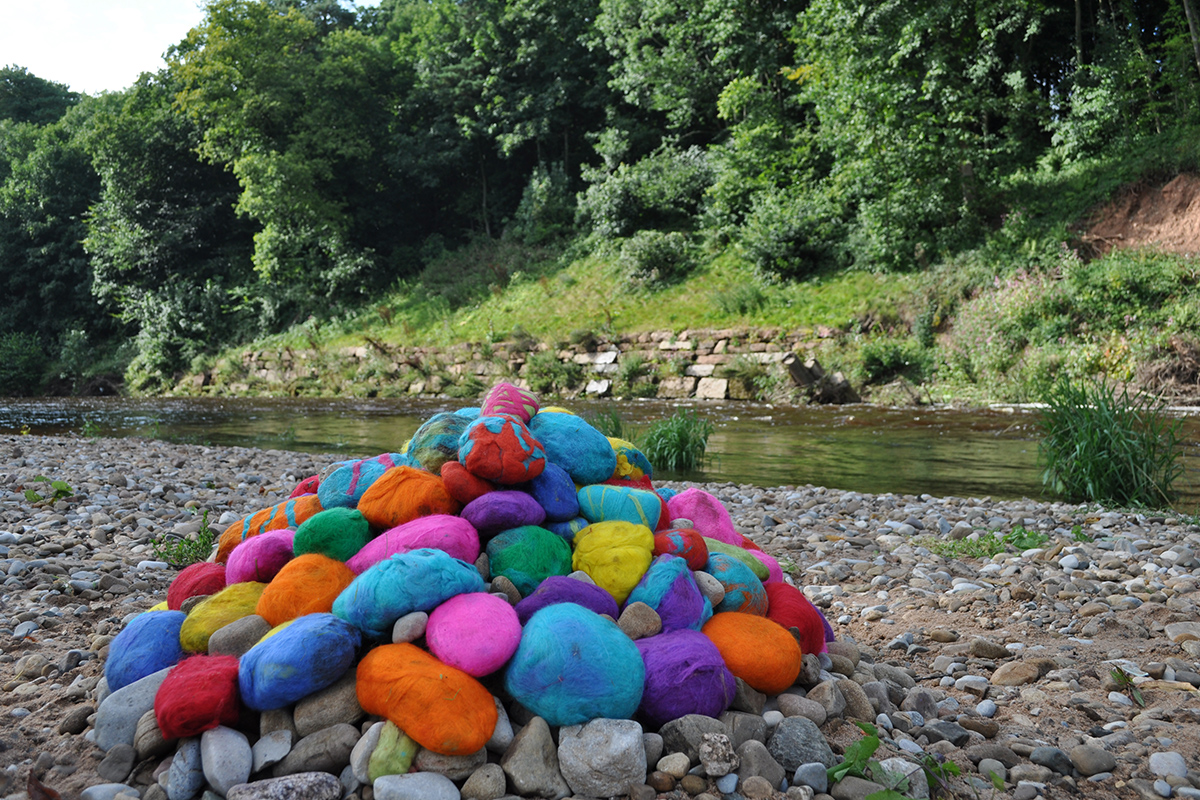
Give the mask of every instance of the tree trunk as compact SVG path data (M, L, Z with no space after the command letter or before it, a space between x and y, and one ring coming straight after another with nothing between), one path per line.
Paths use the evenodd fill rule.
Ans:
M1198 72L1200 72L1200 36L1197 29L1197 19L1195 10L1193 9L1192 0L1183 0L1183 5L1187 19L1190 36L1193 45L1194 55L1197 66Z
M1078 69L1084 65L1083 54L1083 15L1082 6L1083 0L1075 0L1075 50Z
M488 206L488 190L486 172L486 163L484 159L481 159L482 197L482 211L485 234L489 238L491 238L490 224Z

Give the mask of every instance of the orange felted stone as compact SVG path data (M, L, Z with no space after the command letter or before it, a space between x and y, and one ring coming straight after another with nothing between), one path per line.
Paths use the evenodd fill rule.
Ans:
M298 556L287 563L275 576L263 592L255 608L255 613L274 627L286 621L311 613L326 613L331 611L334 600L353 580L356 574L342 562L321 554L311 553Z
M461 509L461 505L449 495L440 476L416 468L403 466L388 470L374 482L359 501L357 508L373 527L381 529L390 529L423 516L435 514L457 515Z
M756 690L770 695L779 694L794 684L801 669L801 651L799 645L789 631L770 619L752 614L733 612L716 613L700 631L716 645L730 671Z
M386 717L416 742L427 749L445 755L465 755L477 752L492 737L498 718L494 697L477 680L461 670L444 664L432 655L411 644L404 643L379 646L370 651L357 668L357 693L359 704L368 713Z
M233 549L244 540L269 530L278 530L288 528L295 528L323 509L317 495L305 495L300 497L292 498L269 508L264 509L231 524L221 535L215 560L219 563L225 563Z

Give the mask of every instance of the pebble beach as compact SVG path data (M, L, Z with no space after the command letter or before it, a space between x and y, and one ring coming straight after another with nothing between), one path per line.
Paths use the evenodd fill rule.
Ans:
M736 529L782 563L786 577L825 613L837 637L825 654L806 653L795 685L772 696L741 685L731 707L719 719L691 715L652 731L631 720L599 720L558 728L525 713L502 714L488 746L467 757L417 751L411 773L371 778L373 760L385 740L383 719L365 713L343 681L287 709L242 715L237 724L176 741L166 740L138 701L128 705L127 736L97 744L97 721L112 730L115 709L102 679L111 641L133 618L163 601L177 571L156 558L153 543L162 537L195 535L205 520L217 531L248 514L285 500L296 485L341 457L270 450L179 445L144 439L31 436L0 437L0 796L7 798L325 798L443 800L548 797L852 800L892 787L908 798L930 796L922 765L946 775L942 791L954 797L1200 798L1200 524L1174 513L1121 511L1032 500L865 494L813 486L702 485L728 508ZM862 748L859 721L873 725L880 743L871 758L882 766L831 783L826 771ZM68 483L70 498L31 504L26 489L48 494L49 484L36 478ZM1008 538L1005 550L987 558L971 543Z

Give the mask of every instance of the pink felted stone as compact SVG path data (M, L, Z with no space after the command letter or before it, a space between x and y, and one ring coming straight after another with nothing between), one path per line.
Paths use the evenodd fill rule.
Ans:
M522 629L515 610L505 599L485 592L457 595L443 603L431 612L426 629L426 638L429 649L442 662L476 677L487 675L501 668L515 652L520 642Z
M431 548L441 550L462 561L472 563L478 558L480 551L480 542L477 530L464 518L441 514L437 514L419 518L386 531L371 541L345 563L354 573L359 574L374 564L395 554L404 553L423 548Z
M748 549L747 552L766 566L768 571L768 578L763 581L764 585L783 581L783 572L777 560L768 554L760 550Z
M486 416L507 415L516 417L527 424L538 411L540 406L539 402L535 395L510 383L502 382L492 388L485 397L481 406L481 414Z
M247 539L236 546L229 556L226 568L226 583L231 584L251 581L269 583L283 566L293 558L293 542L295 531L287 529L269 531Z
M693 523L693 528L703 536L737 546L742 546L742 536L736 531L728 511L717 497L696 488L690 488L669 498L667 505L672 519L690 519Z

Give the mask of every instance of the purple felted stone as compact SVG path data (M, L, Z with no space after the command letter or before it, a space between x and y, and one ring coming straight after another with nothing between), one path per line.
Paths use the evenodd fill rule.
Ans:
M295 531L287 529L266 532L246 539L236 546L230 554L226 566L226 581L229 585L248 581L269 583L282 568L294 557L293 546Z
M671 721L690 714L718 717L728 709L736 694L736 679L727 667L717 647L703 634L688 628L641 639L635 642L645 665L645 679L639 714L655 729Z
M398 553L404 553L423 548L432 548L444 551L456 558L472 564L478 557L480 550L479 536L474 527L466 519L448 515L436 514L418 518L391 529L374 538L345 563L356 574L361 573L374 564Z
M687 628L698 631L713 614L711 603L701 592L685 559L671 555L660 555L654 559L646 573L627 599L627 603L642 602L654 609L661 619L663 632Z
M535 612L548 606L560 603L574 603L599 614L607 615L614 619L619 617L619 609L613 597L605 590L592 584L566 576L550 576L541 582L533 592L518 602L515 608L520 621L523 626Z
M545 519L545 510L529 493L516 490L498 490L479 497L469 503L461 512L461 517L471 524L483 538L490 537L502 531L528 525L540 525Z

